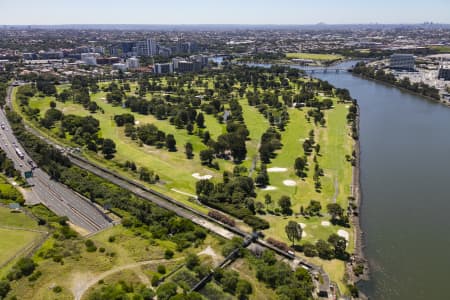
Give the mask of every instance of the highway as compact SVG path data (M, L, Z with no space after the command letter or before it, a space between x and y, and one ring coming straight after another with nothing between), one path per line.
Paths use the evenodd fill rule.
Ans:
M28 203L42 203L59 216L67 216L70 222L83 229L88 233L96 232L112 225L109 219L96 207L88 200L82 197L64 185L50 179L49 175L39 168L33 169L33 176L27 180L33 186L29 189L28 188L25 196ZM14 135L7 120L4 110L0 110L0 146L14 163L16 169L24 175L24 172L32 169L30 163L32 160L30 156L26 153ZM9 87L7 94L7 104L11 104L11 97L12 87ZM23 158L19 157L16 148L23 154Z

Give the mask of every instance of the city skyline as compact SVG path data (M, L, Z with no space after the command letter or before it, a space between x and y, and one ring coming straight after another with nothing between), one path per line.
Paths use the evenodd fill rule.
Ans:
M313 2L286 0L273 1L269 0L258 1L254 0L244 1L231 0L227 1L214 1L199 0L187 1L175 0L170 3L138 0L130 1L126 3L114 0L110 1L103 0L95 1L80 0L76 2L48 0L45 6L38 2L26 0L0 2L0 10L6 13L2 16L1 25L49 25L82 24L157 24L165 25L174 24L190 25L197 24L247 24L264 25L315 24L319 23L334 24L408 24L428 22L443 23L450 24L450 2L443 0L431 0L426 2L400 0L395 2L382 0L376 2L349 0L337 3L330 0L317 1Z

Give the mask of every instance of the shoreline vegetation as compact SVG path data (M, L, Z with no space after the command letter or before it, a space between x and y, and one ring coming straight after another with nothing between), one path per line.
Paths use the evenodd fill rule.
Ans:
M420 96L432 101L440 103L450 107L450 103L441 98L437 89L424 83L411 83L407 77L401 80L396 79L394 75L386 72L382 69L378 70L372 67L368 66L364 63L357 63L354 68L349 71L353 74L361 77L365 79L373 80L379 83L386 84L390 86L395 87L405 92L408 92L415 95Z

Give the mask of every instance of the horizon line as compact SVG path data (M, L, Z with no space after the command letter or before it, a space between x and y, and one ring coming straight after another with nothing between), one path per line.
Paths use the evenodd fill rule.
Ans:
M427 21L423 22L409 22L387 23L380 22L360 23L328 23L324 22L310 23L80 23L38 24L0 24L0 26L77 26L81 25L88 26L110 25L131 26L200 26L198 25L207 26L274 26L315 26L326 25L330 26L345 25L450 25L450 23Z

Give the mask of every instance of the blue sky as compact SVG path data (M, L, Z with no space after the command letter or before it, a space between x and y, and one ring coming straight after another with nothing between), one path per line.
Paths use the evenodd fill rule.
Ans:
M450 23L450 0L314 0L119 0L0 0L0 24L130 24L312 24L323 22L330 24L369 23L420 23L427 21Z

